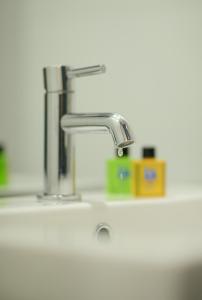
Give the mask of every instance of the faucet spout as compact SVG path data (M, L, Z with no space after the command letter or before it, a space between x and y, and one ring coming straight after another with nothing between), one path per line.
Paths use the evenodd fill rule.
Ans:
M123 148L128 146L134 143L134 140L131 131L127 122L123 116L117 113L92 113L84 114L69 114L62 117L61 122L61 126L63 130L69 133L74 133L95 132L99 131L103 132L108 131L111 135L113 139L115 146L119 148Z

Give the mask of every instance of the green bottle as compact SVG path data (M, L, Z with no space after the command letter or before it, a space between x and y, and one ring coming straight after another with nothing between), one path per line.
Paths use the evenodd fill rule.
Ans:
M121 157L119 157L118 153L118 149L116 152L116 157L107 161L107 193L110 195L126 195L130 196L132 193L132 185L131 181L132 167L132 162L130 158L129 157L129 150L128 148L124 148L122 152L123 152Z
M8 183L8 171L7 158L5 150L3 145L0 144L0 186L6 186Z

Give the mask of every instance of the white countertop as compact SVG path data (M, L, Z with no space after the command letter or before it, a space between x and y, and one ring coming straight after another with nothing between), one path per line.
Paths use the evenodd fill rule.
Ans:
M183 200L200 199L202 200L202 183L182 183L180 184L170 184L167 188L167 192L165 197L151 198L145 198L123 197L116 196L114 197L109 196L105 193L104 188L96 189L95 188L89 189L84 189L78 192L82 195L82 202L94 202L98 203L102 202L106 200L110 203L119 202L129 202L144 203L148 202L152 203L162 201L166 202L169 201ZM38 178L29 176L21 175L16 175L12 177L11 182L8 186L4 188L0 188L0 209L17 208L28 207L47 206L46 201L40 202L36 196L42 192L43 188L42 180Z

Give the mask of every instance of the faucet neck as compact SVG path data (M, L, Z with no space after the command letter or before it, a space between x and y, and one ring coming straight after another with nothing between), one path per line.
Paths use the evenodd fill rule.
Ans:
M94 66L85 68L75 69L62 65L56 66L48 66L43 69L45 94L45 101L44 140L44 193L42 197L46 199L60 199L66 200L79 199L79 197L76 193L75 184L75 158L73 137L71 133L66 133L61 126L61 120L63 116L68 115L72 113L72 98L73 94L72 85L73 78L97 74L104 72L104 66Z

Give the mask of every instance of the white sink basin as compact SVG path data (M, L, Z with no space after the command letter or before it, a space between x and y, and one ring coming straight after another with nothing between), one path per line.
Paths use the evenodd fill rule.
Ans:
M64 205L43 205L36 202L35 198L17 199L10 201L16 204L6 208L8 200L4 200L5 207L0 210L0 300L7 300L109 300L197 300L202 298L202 198L158 201L154 200L146 201L105 202L101 201L102 196L96 195L90 195L96 202ZM104 228L99 232L95 231L103 224ZM27 202L26 207L18 205Z

